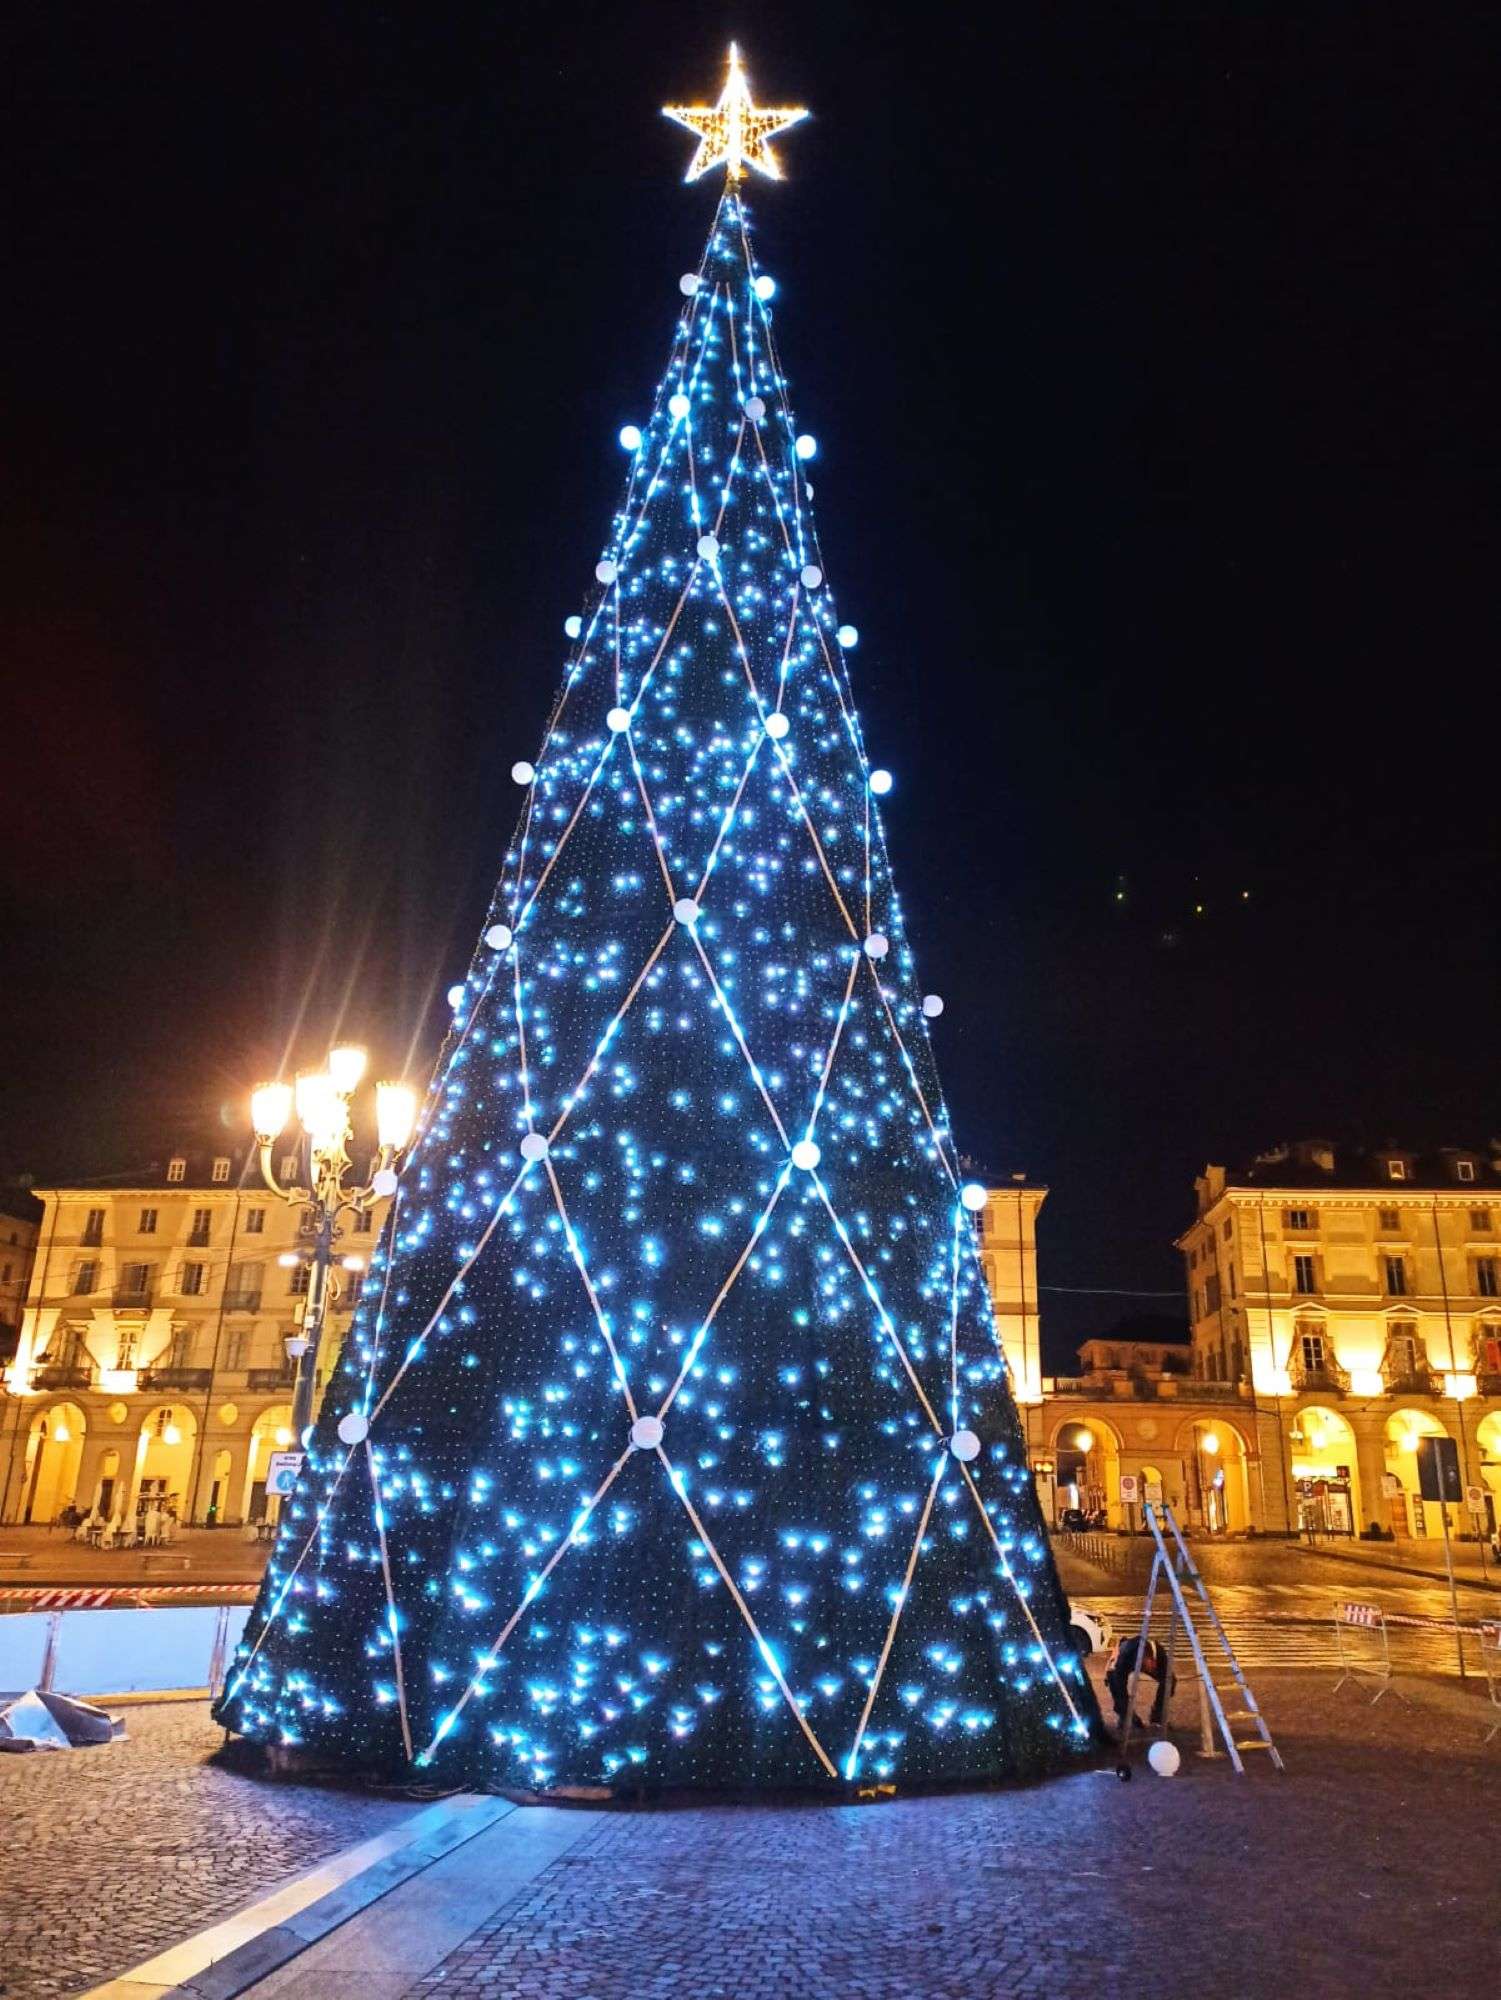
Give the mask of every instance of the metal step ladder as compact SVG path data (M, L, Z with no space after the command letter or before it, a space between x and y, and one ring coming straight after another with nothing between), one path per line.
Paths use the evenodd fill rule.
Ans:
M1130 1777L1129 1744L1136 1723L1135 1706L1160 1583L1164 1584L1171 1607L1165 1648L1163 1729L1171 1697L1179 1625L1188 1639L1199 1688L1202 1736L1201 1755L1217 1755L1213 1739L1216 1729L1235 1772L1244 1774L1243 1752L1265 1752L1278 1772L1286 1768L1211 1600L1208 1590L1169 1506L1147 1501L1143 1510L1155 1547L1118 1751L1117 1773L1124 1779ZM1216 1680L1204 1647L1213 1639L1224 1657L1211 1653L1215 1668L1229 1677L1223 1685ZM1192 1596L1184 1594L1184 1582L1192 1586Z

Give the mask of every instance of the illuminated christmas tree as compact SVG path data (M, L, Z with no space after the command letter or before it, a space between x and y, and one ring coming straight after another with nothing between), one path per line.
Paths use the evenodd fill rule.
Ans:
M747 169L778 173L767 141L803 114L754 107L735 56L718 106L669 112L701 136L689 179L722 163L727 180L698 269L683 277L671 356L648 421L622 429L627 481L539 748L512 771L525 802L480 943L459 988L420 1134L218 1713L236 1733L381 1770L519 1787L810 1787L987 1780L1047 1771L1086 1748L1095 1716L1044 1537L974 1239L984 1192L962 1184L928 1038L942 1001L923 992L892 882L878 805L892 778L867 760L846 661L858 635L837 616L805 473L816 447L794 424L741 190Z

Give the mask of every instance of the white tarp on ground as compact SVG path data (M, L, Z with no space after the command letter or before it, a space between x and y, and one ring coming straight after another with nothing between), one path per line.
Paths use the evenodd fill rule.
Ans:
M0 1751L62 1750L107 1742L124 1734L124 1723L93 1705L53 1692L34 1689L13 1697L0 1697Z

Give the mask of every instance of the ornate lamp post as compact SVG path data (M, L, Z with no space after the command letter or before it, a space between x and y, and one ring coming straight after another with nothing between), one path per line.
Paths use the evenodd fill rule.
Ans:
M351 1099L364 1075L368 1055L361 1046L345 1045L331 1049L326 1071L299 1073L294 1086L281 1081L262 1084L251 1093L251 1112L263 1179L273 1194L304 1211L303 1234L310 1243L281 1261L307 1264L309 1271L301 1334L287 1341L287 1351L297 1362L292 1429L297 1446L303 1446L311 1420L318 1349L325 1318L341 1212L362 1212L397 1189L395 1162L411 1141L416 1119L416 1095L406 1084L379 1081L375 1086L378 1153L376 1169L366 1185L348 1183ZM295 1110L302 1129L296 1157L308 1185L283 1185L276 1176L271 1152Z

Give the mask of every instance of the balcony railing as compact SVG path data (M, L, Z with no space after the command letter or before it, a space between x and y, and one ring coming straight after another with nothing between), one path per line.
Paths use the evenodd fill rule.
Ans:
M44 1364L31 1370L31 1386L33 1390L43 1391L78 1388L86 1390L92 1383L92 1370L88 1365L70 1364Z
M224 1296L223 1309L227 1312L255 1313L260 1310L262 1294L258 1288L253 1290L227 1290Z
M1330 1356L1316 1363L1305 1360L1301 1354L1295 1350L1289 1370L1294 1391L1319 1390L1342 1395L1349 1393L1350 1381L1348 1372Z
M1413 1367L1389 1366L1382 1369L1382 1378L1386 1391L1392 1394L1432 1396L1443 1395L1443 1385L1436 1371L1422 1365Z
M117 1310L127 1310L146 1311L151 1309L153 1294L151 1287L122 1286L114 1288L112 1295L112 1305Z
M248 1370L247 1385L251 1391L270 1391L293 1388L295 1384L295 1371L290 1366L282 1368L263 1368Z
M212 1369L166 1366L145 1370L140 1379L141 1386L147 1390L207 1390L212 1384Z

